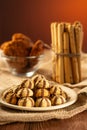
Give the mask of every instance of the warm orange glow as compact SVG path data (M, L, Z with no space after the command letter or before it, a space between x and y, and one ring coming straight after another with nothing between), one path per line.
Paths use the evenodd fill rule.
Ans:
M83 24L84 34L84 39L83 50L86 51L87 51L87 45L86 41L87 35L87 0L25 0L18 0L17 2L15 1L10 0L6 2L2 1L1 7L0 9L2 13L0 23L1 21L0 28L0 33L1 41L6 40L8 40L9 36L10 38L12 34L16 32L21 32L26 34L32 38L35 42L37 39L41 39L46 42L50 44L51 40L50 30L50 26L51 22L57 21L61 22L62 21L69 22L73 22L77 20L79 21Z
M29 21L31 21L31 25L33 22L33 26L38 30L39 28L40 33L39 33L40 35L39 36L43 39L47 40L47 42L49 42L51 38L50 38L49 34L50 36L50 23L54 21L58 21L73 22L77 20L81 22L83 24L84 34L84 41L83 50L87 50L87 46L86 42L87 32L86 25L87 27L87 0L46 0L45 2L40 0L38 0L38 2L36 4L32 3L33 7L33 9L34 9L32 13L29 13L33 16L29 16L33 18ZM43 38L41 35L41 33L43 33ZM28 7L28 4L27 5Z
M56 3L55 0L53 0L55 1L51 3L49 7L50 12L50 17L52 20L63 21L73 22L77 20L78 20L79 22L80 20L83 25L84 35L84 39L83 50L87 50L87 45L86 41L87 37L87 0L59 0L59 4L56 0ZM46 15L49 15L49 14L46 13Z

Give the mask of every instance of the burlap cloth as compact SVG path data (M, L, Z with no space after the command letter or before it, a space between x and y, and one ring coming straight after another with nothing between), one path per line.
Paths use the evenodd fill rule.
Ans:
M8 108L5 107L0 104L0 125L1 125L13 122L28 122L45 121L51 119L64 119L69 118L77 114L82 112L87 109L87 54L82 54L81 60L82 64L82 69L81 67L82 73L82 82L81 82L78 84L70 85L72 84L64 84L69 87L70 87L76 91L78 92L78 100L72 105L68 107L61 109L51 111L41 112L35 112L23 111L15 110ZM5 88L9 87L14 84L19 84L24 77L19 77L11 75L7 70L7 69L1 60L0 65L0 91L4 90ZM37 73L39 73L44 74L50 81L51 79L51 64L52 64L50 60L49 61L42 64L41 65Z

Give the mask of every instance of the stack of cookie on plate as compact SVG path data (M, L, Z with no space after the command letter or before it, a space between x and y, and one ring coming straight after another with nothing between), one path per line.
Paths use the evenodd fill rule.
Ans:
M49 81L42 75L36 75L31 78L25 79L20 85L14 86L10 88L3 93L3 97L4 101L6 101L8 103L15 105L29 107L46 107L58 105L62 104L66 102L67 102L68 98L67 93L63 91L61 87L56 84L54 84L54 85L49 82L51 81Z

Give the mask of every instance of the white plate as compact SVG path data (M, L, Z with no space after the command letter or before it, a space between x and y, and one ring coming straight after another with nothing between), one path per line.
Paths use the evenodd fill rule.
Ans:
M2 96L1 95L0 102L1 104L9 108L21 110L34 111L47 111L59 109L67 107L75 103L77 99L77 95L75 91L67 87L63 86L61 86L62 88L62 90L64 90L70 98L66 103L60 105L48 107L26 107L14 105L8 103L3 100ZM3 92L2 93L3 95Z

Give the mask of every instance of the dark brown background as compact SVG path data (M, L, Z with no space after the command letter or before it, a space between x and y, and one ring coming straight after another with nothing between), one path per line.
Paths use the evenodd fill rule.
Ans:
M42 39L45 42L49 44L51 43L50 28L50 26L51 22L56 21L62 21L73 22L77 20L81 21L82 25L83 23L84 33L84 38L83 47L83 51L87 52L87 42L86 44L87 30L86 28L87 24L87 1L85 0L0 0L0 43L1 43L7 40L10 40L12 34L18 32L24 33L25 34L31 37L32 40L35 41L38 39Z

